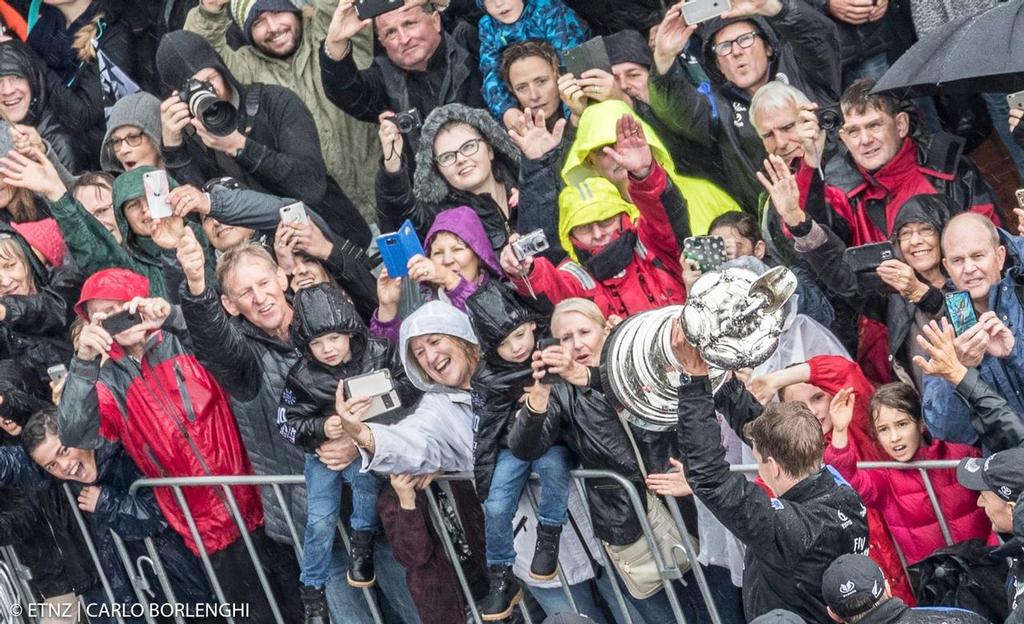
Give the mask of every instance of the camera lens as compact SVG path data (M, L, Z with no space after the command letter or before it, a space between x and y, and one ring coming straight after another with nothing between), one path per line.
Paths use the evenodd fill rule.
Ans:
M187 99L190 114L201 121L206 129L211 133L217 136L227 136L237 129L237 110L228 102L221 101L216 95L208 83L188 84Z
M396 123L401 133L408 133L414 129L414 120L411 119L409 115L403 114L396 117Z

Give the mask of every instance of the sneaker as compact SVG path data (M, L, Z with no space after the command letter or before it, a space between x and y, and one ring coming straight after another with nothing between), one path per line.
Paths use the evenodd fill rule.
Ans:
M353 587L362 588L375 586L374 554L373 543L375 533L371 531L353 531L351 537L351 550L347 578L348 584Z
M549 526L538 523L536 546L530 569L530 577L537 580L546 581L555 578L557 571L560 535L562 530L562 526Z
M303 624L330 624L329 620L327 603L324 588L305 585L300 586L300 595L303 606L304 616Z
M489 589L488 593L478 606L482 621L493 621L505 619L511 615L515 606L523 597L523 592L518 580L515 576L511 566L489 566L488 570L489 584Z

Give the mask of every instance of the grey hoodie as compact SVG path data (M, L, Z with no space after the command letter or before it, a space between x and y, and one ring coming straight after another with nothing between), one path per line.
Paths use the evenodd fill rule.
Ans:
M101 149L100 159L102 170L109 172L119 173L125 171L114 154L110 136L118 129L124 126L137 126L152 142L159 153L162 140L162 133L160 113L160 100L148 92L138 92L123 97L117 101L111 109Z
M478 341L467 316L451 305L440 301L432 301L423 305L402 322L399 340L399 352L410 382L425 393L413 412L394 425L368 423L374 437L375 451L372 456L360 449L363 458L362 471L370 470L391 474L427 474L442 471L471 471L473 467L473 414L468 391L440 385L429 379L409 352L409 342L412 338L429 334L444 334L459 338L476 345Z

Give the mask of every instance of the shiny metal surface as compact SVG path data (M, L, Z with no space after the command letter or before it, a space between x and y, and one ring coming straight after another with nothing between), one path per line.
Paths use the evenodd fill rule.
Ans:
M775 267L759 277L747 269L733 268L705 274L696 282L685 305L668 306L634 315L623 321L606 341L601 359L602 382L607 393L627 420L644 429L663 431L673 428L677 421L678 399L677 389L684 376L672 352L670 343L672 324L680 318L687 338L699 351L712 368L711 377L716 392L725 380L725 371L757 366L768 358L777 347L785 316L782 307L796 288L796 277L786 267Z

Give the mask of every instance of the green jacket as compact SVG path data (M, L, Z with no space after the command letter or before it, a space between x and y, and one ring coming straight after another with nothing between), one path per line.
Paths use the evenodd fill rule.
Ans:
M223 59L227 67L241 83L248 84L256 82L283 86L295 92L309 108L318 129L323 157L328 172L357 206L368 223L376 222L374 183L381 156L376 127L372 124L357 121L332 104L324 92L321 77L319 47L324 40L338 0L313 0L312 5L303 9L302 39L290 61L269 57L250 44L233 51L226 43L226 33L232 22L226 7L218 13L210 13L198 5L188 13L184 28L198 34L208 41ZM372 28L367 28L352 40L354 59L361 70L369 67L373 59Z
M146 196L141 177L145 172L155 170L151 167L142 167L117 177L115 181L114 200L116 222L124 244L119 245L113 235L69 193L65 193L57 202L49 203L50 210L60 229L66 246L83 275L88 276L104 268L126 268L143 275L149 280L151 296L177 300L176 293L168 297L163 257L166 253L149 238L136 235L129 226L124 216L124 205L134 199ZM207 280L215 279L208 240L202 227L189 223L206 254ZM170 187L178 186L173 179L169 179Z

